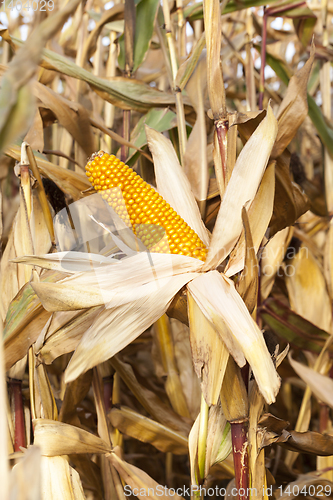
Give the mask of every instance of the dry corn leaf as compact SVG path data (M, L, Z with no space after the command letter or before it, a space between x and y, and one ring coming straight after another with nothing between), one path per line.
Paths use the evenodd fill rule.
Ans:
M80 477L76 470L69 465L68 461L65 457L57 456L47 457L49 456L41 456L41 500L86 500L81 482Z
M97 306L88 310L77 313L75 311L75 317L73 317L73 313L63 312L55 313L53 317L56 318L61 317L62 319L59 326L54 326L51 324L43 340L38 347L38 358L47 364L51 364L55 359L64 354L69 353L75 350L84 333L92 324L95 320L97 316L101 311L101 308Z
M200 402L201 392L199 380L194 370L191 352L190 337L188 327L175 319L171 319L171 326L174 345L174 351L180 379L183 389L184 394L191 417L194 421L200 410Z
M221 387L229 356L229 352L218 332L208 320L196 303L190 292L187 294L188 302L188 312L190 327L190 338L193 362L196 373L201 382L201 387L205 400L208 405L216 405L218 401Z
M115 428L119 429L120 432L140 441L152 444L154 446L162 452L169 452L181 455L187 455L188 451L188 447L187 438L183 435L130 409L122 406L120 409L114 407L109 414L110 421Z
M88 371L70 384L67 385L61 408L59 415L59 420L64 423L68 422L68 424L75 413L76 413L78 404L82 401L87 394L91 386L92 376L92 371Z
M190 184L184 172L181 168L176 154L171 142L160 133L150 128L146 127L146 133L149 147L153 157L154 163L157 188L160 194L198 235L205 245L209 245L209 237L208 232L203 223L200 214L197 204L191 190ZM164 182L167 176L169 182Z
M212 271L201 276L188 284L190 292L205 315L213 324L218 331L233 357L240 366L244 366L246 357L250 365L261 392L268 403L273 402L281 384L268 351L261 332L249 313L243 301L235 289L233 282L216 271Z
M260 291L262 300L265 300L269 295L273 287L276 275L282 263L285 254L293 234L293 230L291 227L287 227L273 236L265 246L261 254L261 268Z
M217 265L223 261L230 253L241 233L242 229L242 220L241 215L242 207L247 203L252 203L255 196L267 164L271 150L273 146L277 132L277 122L269 105L266 118L261 122L244 147L238 158L222 200L217 219L214 229L208 255L204 267L205 270Z
M2 79L0 98L0 107L1 111L0 126L0 149L3 150L5 146L13 142L22 132L26 132L31 122L33 115L32 109L33 103L31 90L29 83L34 76L42 54L42 50L48 40L56 34L62 26L70 14L76 9L79 4L79 0L70 0L64 8L49 16L33 31L23 46L15 55L11 61L5 74Z
M290 264L291 273L286 278L286 284L292 311L293 310L322 329L330 332L332 328L332 319L331 302L326 287L326 283L320 266L318 262L306 246L303 244L298 253L292 260Z
M89 156L96 150L95 141L90 123L88 112L80 103L75 103L70 101L39 82L35 82L34 86L35 90L35 96L39 98L45 106L53 112L62 126L67 129L67 130L78 143L84 151L87 157Z
M220 395L221 397L221 404L223 412L227 420L231 422L243 419L247 419L248 415L248 397L247 393L240 369L236 364L233 358L229 357L223 381Z
M296 220L310 208L309 200L298 185L292 181L289 167L290 159L290 155L286 152L285 152L277 158L275 173L275 189L273 213L270 225L270 236L287 227L293 225Z
M8 450L7 442L8 438L8 428L6 407L7 403L7 396L5 378L5 371L4 358L3 345L1 340L0 345L0 471L1 487L4 498L9 498L9 475ZM2 324L0 321L0 331L2 335Z
M160 400L156 394L139 383L131 366L127 363L122 363L116 355L111 361L111 363L121 378L141 404L152 417L163 425L187 436L190 428L189 420L178 415L168 406L164 402Z
M197 200L201 202L201 210L203 210L202 202L206 200L207 196L209 179L207 157L207 142L206 119L205 107L206 79L205 69L206 65L206 58L202 55L200 58L195 70L188 82L186 86L186 90L189 97L196 112L196 121L187 142L184 158L184 170L190 182L193 193Z
M44 138L43 121L39 109L37 109L35 113L34 119L25 137L24 138L24 142L28 143L35 151L42 152L44 148Z
M110 305L112 307L101 312L90 329L86 331L71 360L66 372L66 382L73 380L82 373L92 367L112 357L134 340L166 311L169 304L178 290L184 286L190 280L197 276L196 272L175 276L158 280L158 294L154 293L156 289L156 284L152 282L141 286L139 291L135 287L131 290L127 290L125 298L119 292ZM77 303L77 296L73 289L73 304ZM85 355L88 349L90 358ZM87 298L89 301L89 295L87 290ZM112 331L109 330L112 323Z
M258 263L255 251L249 219L249 217L245 207L242 208L242 217L244 226L246 246L245 264L244 269L236 286L237 290L247 307L250 313L252 314L257 304L258 298Z
M278 132L275 144L273 148L272 155L273 158L277 158L284 150L295 136L301 124L302 124L308 113L307 90L307 85L315 55L314 43L311 48L310 56L308 60L292 77L289 82L286 94L279 108L277 119L278 119Z
M275 181L275 163L271 162L268 166L265 172L259 188L253 202L249 208L247 208L249 221L253 240L253 246L256 253L260 246L272 216L273 208ZM246 245L244 231L235 247L230 254L230 258L226 267L225 273L228 277L232 276L244 268L245 251Z
M57 420L58 418L58 412L54 396L52 390L48 375L45 368L43 364L37 363L34 369L34 386L32 390L34 391L34 396L36 417L44 419ZM36 361L35 355L33 360Z
M292 367L302 380L306 383L317 398L322 402L333 408L333 383L332 379L328 376L323 375L319 373L313 369L306 366L292 359L291 352L288 356L289 361Z
M171 332L171 328L169 319L165 313L155 323L154 328L155 336L161 356L163 366L166 376L165 389L172 407L179 415L190 418L190 414L188 409L180 380L178 371L175 360L174 351L173 340Z
M173 492L173 494L171 494L166 486L160 485L155 481L146 473L140 469L126 462L118 457L116 453L111 453L108 457L109 461L116 469L123 480L126 483L125 490L128 495L131 491L139 498L145 498L149 496L155 500L161 499L166 500L171 496L177 500L183 500L183 498Z
M2 497L4 500L8 498L18 500L44 500L45 496L43 497L41 493L42 470L41 469L41 459L42 459L39 448L36 446L30 446L24 453L23 457L15 464L11 471L10 478L10 494L6 498L5 489L1 484L1 489Z
M40 447L42 456L55 457L59 455L64 455L82 453L107 453L111 451L110 446L100 438L80 428L60 422L46 419L33 419L34 431L34 444Z

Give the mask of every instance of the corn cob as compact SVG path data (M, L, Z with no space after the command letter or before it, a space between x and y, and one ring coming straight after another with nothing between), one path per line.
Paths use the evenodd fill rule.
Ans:
M199 237L162 197L137 174L130 168L113 155L109 155L103 151L99 151L91 156L85 168L90 181L95 188L122 219L128 227L131 227L134 233L151 252L179 254L193 257L204 261L207 254L207 249Z

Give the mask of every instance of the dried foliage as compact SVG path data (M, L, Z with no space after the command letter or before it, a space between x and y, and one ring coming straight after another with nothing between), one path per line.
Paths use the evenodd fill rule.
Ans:
M0 223L1 245L0 280L0 328L4 335L0 348L0 500L123 500L129 496L160 498L226 498L229 494L242 500L333 497L333 322L333 168L332 71L333 1L221 0L188 1L126 0L122 2L43 0L6 0L1 6L0 53ZM103 150L123 161L159 192L165 202L148 186L146 200L140 200L140 181L131 186L132 172L127 170L126 191L121 178L113 194L107 162L100 153L91 159L94 167L85 174L86 157ZM190 258L184 249L196 232L208 257ZM180 218L146 219L158 201L167 213L171 205ZM154 240L155 223L168 234L162 246ZM146 236L147 247L135 236L143 223ZM92 172L97 170L102 190L98 191ZM132 202L131 218L123 215ZM172 253L176 236L178 253Z

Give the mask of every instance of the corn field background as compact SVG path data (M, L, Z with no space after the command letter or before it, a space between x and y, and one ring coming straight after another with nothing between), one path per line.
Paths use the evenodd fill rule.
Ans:
M333 346L332 304L333 294L333 130L332 117L333 1L189 0L111 0L2 0L0 12L0 188L1 216L0 309L3 337L0 353L0 498L4 500L31 500L156 498L234 498L245 499L333 498ZM128 170L108 155L114 155L133 170Z

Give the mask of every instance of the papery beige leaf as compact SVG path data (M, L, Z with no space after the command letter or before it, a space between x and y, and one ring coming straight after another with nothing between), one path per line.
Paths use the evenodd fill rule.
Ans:
M169 452L180 455L187 455L188 451L188 447L187 438L181 434L132 410L122 406L120 409L114 407L109 414L112 425L123 433L128 435L143 442L150 443L162 452Z
M260 290L262 300L265 300L269 295L273 286L276 274L281 265L293 233L293 228L288 227L275 234L271 240L266 244L261 254L261 267Z
M216 271L211 271L190 282L188 287L195 300L205 315L215 326L236 362L242 367L245 363L245 358L248 360L260 390L268 404L274 401L280 385L280 381L260 330L250 315L244 303L234 287L234 283L224 276Z
M61 125L67 129L67 130L82 148L87 156L90 156L96 149L95 142L91 127L87 110L79 103L75 103L70 101L39 82L34 83L35 94L55 115Z
M36 446L30 446L25 452L22 458L14 466L11 471L10 478L10 496L6 497L5 490L2 483L1 488L2 497L4 500L8 498L12 499L27 500L33 499L40 500L44 500L41 490L42 473L41 464L42 457L39 448Z
M313 369L306 366L294 360L291 355L292 353L288 354L288 359L292 367L299 376L309 387L318 400L324 403L333 408L333 380L328 376L323 375L319 373Z
M315 55L315 48L313 43L312 45L310 55L308 60L290 79L286 94L279 108L277 117L278 123L278 132L275 144L272 153L272 157L275 158L281 154L295 136L300 126L308 114L307 89L307 83L311 70Z
M242 230L242 224L241 211L243 206L248 203L252 203L257 191L268 161L277 133L277 123L270 106L268 106L266 118L262 121L243 148L237 160L227 187L224 194L213 233L211 243L206 261L203 269L207 270L218 265L228 256L240 235Z
M263 239L272 215L274 198L275 178L275 163L270 163L265 172L257 193L251 206L248 210L248 214L255 252L257 252ZM244 265L245 247L245 237L243 232L237 244L230 254L230 258L226 267L225 272L226 276L231 277L242 269Z
M107 456L110 462L118 472L123 480L127 484L127 488L125 485L125 490L128 495L131 491L139 498L145 498L148 496L156 500L160 499L165 500L171 496L177 500L184 500L173 491L171 494L166 486L162 486L155 481L145 472L119 458L114 452Z
M81 340L84 333L91 325L101 311L101 308L97 306L88 310L73 313L71 312L59 312L54 314L53 317L57 318L61 317L60 325L55 325L51 324L47 330L46 335L36 348L37 350L38 356L45 364L51 364L53 360L64 354L74 351Z
M196 121L187 142L184 158L184 170L190 182L193 193L198 201L203 202L206 200L207 196L209 179L207 157L207 143L206 116L204 104L206 89L206 76L205 72L206 62L205 53L200 58L195 70L186 86L186 90L189 97L196 112ZM202 211L205 206L201 206Z
M199 380L193 368L192 356L191 354L190 337L188 327L176 319L171 319L172 334L174 343L174 351L180 379L189 410L192 418L194 420L198 414L200 409L200 401L201 393Z
M247 419L248 413L248 397L243 378L240 369L236 364L233 358L229 357L221 390L221 404L223 412L229 422L238 421L243 419Z
M258 302L258 292L259 270L258 262L253 241L249 219L247 211L245 207L242 208L242 218L244 226L245 235L246 249L244 268L237 283L236 288L243 300L250 313L253 314Z
M174 351L173 340L171 332L171 328L169 319L165 313L154 323L154 328L155 338L158 345L164 371L166 375L165 389L172 407L178 414L188 418L190 418L189 410L188 410L185 397L183 392L183 388L181 384L175 360Z
M110 362L126 385L149 414L156 420L167 427L187 436L190 428L190 421L178 415L167 405L152 391L148 389L139 383L132 368L128 363L124 363L115 355Z
M326 284L321 268L317 260L312 254L309 248L303 244L298 253L292 260L288 268L288 274L286 278L286 282L291 308L300 315L320 328L328 332L332 331L332 319L331 302L327 291Z
M128 290L125 298L119 292L112 301L111 309L107 309L100 314L90 329L84 335L72 358L65 375L67 383L88 369L110 358L134 340L147 328L159 318L167 309L176 292L190 280L197 276L194 272L162 279L155 282ZM87 358L86 352L90 352ZM112 323L112 329L109 328Z
M187 294L188 302L188 311L190 327L190 338L193 362L196 373L201 382L201 387L205 400L208 405L216 405L218 401L221 387L229 356L229 352L220 335L214 327L208 320L195 301L190 292Z
M62 422L69 423L71 418L76 414L78 405L84 398L87 394L91 386L92 378L93 374L92 371L88 371L70 384L67 385L61 408L59 415L59 420ZM105 439L106 443L108 441Z
M48 457L43 455L41 458L41 500L84 500L86 499L78 472L70 466L66 458L59 456Z
M34 119L25 137L24 138L24 142L28 143L33 149L37 151L42 152L44 148L44 138L43 123L39 109L37 109Z
M199 236L205 245L209 245L209 237L208 232L203 223L201 217L200 212L190 187L190 183L180 165L178 159L171 142L160 133L146 126L146 132L149 148L152 154L154 161L156 181L158 190L161 195Z
M64 455L80 453L106 453L111 451L110 446L100 438L80 428L56 421L44 419L33 419L34 431L34 444L40 447L42 456L54 457L60 455Z

